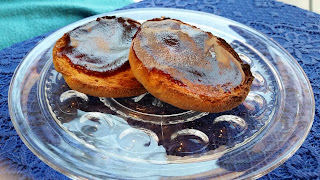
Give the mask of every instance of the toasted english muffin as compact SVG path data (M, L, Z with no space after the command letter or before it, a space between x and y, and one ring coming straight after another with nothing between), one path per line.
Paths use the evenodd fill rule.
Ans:
M141 25L132 42L129 57L130 66L136 78L152 95L165 102L182 109L215 113L229 110L241 104L245 99L250 90L253 79L249 64L244 64L232 47L224 40L211 34L210 32L205 32L198 28L174 19L164 18L159 18L146 21Z
M144 88L136 79L131 70L128 60L128 56L132 38L140 26L140 23L129 18L110 16L102 17L78 27L63 35L55 44L53 50L53 61L55 69L62 74L66 82L70 88L89 95L101 97L126 97L139 95L146 92Z

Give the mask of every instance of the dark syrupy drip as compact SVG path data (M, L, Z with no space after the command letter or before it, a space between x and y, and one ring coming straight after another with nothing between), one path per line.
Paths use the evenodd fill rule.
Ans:
M67 44L62 50L60 54L68 58L66 58L73 67L88 74L92 74L98 76L110 76L124 70L130 68L128 60L128 55L131 44L132 38L141 24L131 19L112 16L107 16L105 17L97 18L96 22L95 20L76 28L65 35L66 43Z

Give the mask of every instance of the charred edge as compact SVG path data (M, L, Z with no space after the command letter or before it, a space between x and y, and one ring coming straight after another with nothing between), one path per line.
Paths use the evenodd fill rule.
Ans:
M201 30L201 29L193 25L191 25L187 23L183 22L180 20L176 19L172 19L169 17L162 17L160 18L156 18L149 20L146 21L146 22L142 23L142 25L147 22L149 21L156 21L171 20L176 21L182 24L187 25L194 28ZM209 33L208 31L207 33Z
M118 17L114 16L102 16L104 17L99 17L95 20L98 21L100 21L102 19L115 19Z
M236 58L238 62L240 62L243 67L243 63L244 64L240 57L234 50L231 46L230 44L229 44L223 39L219 37L217 37L218 41L218 42L221 46L225 47L227 51L233 55L233 57L234 57Z
M141 28L142 24L138 29L134 36L133 35L132 40L136 38L137 34L141 31Z
M252 81L254 80L254 76L253 76L251 71L250 69L250 65L246 64L243 65L243 70L245 74L246 78L245 84L247 84L251 86Z
M240 87L247 85L251 86L251 84L254 78L252 74L250 69L250 65L248 64L244 64L240 57L231 46L230 44L229 44L223 39L219 37L217 37L219 41L218 42L221 46L225 47L227 51L233 55L241 65L241 67L245 75L245 79L242 86L241 84ZM239 87L238 85L236 88Z

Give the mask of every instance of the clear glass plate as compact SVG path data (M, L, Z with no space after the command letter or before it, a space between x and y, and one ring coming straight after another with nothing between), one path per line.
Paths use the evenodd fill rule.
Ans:
M310 130L314 116L314 98L308 79L299 65L282 47L261 33L242 24L215 15L199 12L174 9L135 9L113 12L87 18L60 29L42 41L26 56L17 69L11 82L9 94L9 105L12 121L17 131L27 146L42 160L53 168L71 178L105 179L110 178L130 179L143 178L151 179L168 178L178 179L191 178L258 178L271 171L290 157L301 145ZM66 84L62 76L54 70L51 53L54 43L66 32L89 21L105 15L125 16L142 22L155 17L165 16L178 19L201 28L223 38L233 46L244 62L249 63L255 79L250 92L244 103L232 110L221 113L205 113L182 110L160 101L149 94L128 98L97 98L71 90Z

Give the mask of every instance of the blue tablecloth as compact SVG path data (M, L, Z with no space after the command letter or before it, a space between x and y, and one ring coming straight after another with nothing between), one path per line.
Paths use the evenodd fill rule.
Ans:
M149 7L161 7L180 8L207 12L225 17L234 20L252 27L264 33L275 40L287 50L300 64L308 76L313 87L316 103L316 111L314 123L310 133L300 149L286 162L279 167L260 179L320 179L320 15L296 7L271 0L164 0L145 0L138 3L134 3L122 9ZM47 36L47 34L14 45L0 51L0 144L0 179L64 179L68 178L52 169L36 157L23 143L14 129L9 116L7 100L8 96L8 88L10 80L17 65L30 50L35 46L38 41Z

